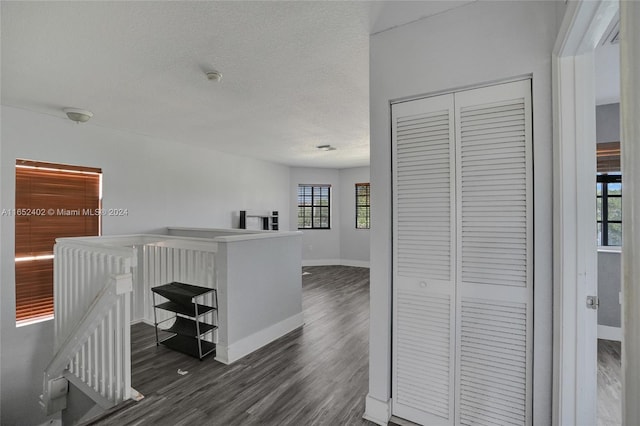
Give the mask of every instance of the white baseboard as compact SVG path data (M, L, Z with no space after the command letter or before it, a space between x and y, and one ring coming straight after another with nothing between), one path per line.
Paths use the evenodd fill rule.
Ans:
M386 426L388 422L391 417L391 400L383 401L373 397L369 393L366 398L365 405L365 412L363 418L379 425Z
M262 330L233 343L228 345L220 344L216 345L216 360L225 364L230 364L239 359L249 354L284 335L304 325L303 313L299 313Z
M344 259L341 261L341 265L346 266L358 267L369 268L370 266L370 262L368 261L350 260Z
M599 339L603 339L617 341L622 341L622 331L620 327L614 327L602 325L598 325L597 334Z
M337 265L341 265L341 260L339 259L309 259L307 260L303 259L302 262L302 266L324 266Z
M369 268L371 262L367 261L352 260L344 259L311 259L307 260L302 260L302 266L332 266L336 265L347 266L362 267Z

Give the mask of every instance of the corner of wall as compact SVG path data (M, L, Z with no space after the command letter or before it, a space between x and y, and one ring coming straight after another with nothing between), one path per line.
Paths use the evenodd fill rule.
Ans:
M391 417L391 400L383 401L375 398L368 394L365 401L365 411L363 418L379 425L386 426L388 422Z

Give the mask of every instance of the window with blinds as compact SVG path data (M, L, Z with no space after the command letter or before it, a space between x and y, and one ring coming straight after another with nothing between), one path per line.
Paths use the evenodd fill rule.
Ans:
M355 183L356 213L356 229L370 229L370 183Z
M20 325L49 318L53 315L53 247L56 238L63 237L92 236L100 235L101 219L99 212L101 205L101 169L24 160L16 160L16 190L15 209L4 213L15 216L15 256L16 322Z
M606 142L597 144L597 173L596 189L597 241L599 246L621 246L622 242L622 184L620 150L620 142Z

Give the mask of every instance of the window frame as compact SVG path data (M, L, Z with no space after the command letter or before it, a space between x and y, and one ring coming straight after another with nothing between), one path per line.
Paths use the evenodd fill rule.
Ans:
M370 183L355 183L355 229L370 229L370 209L371 205L370 200ZM366 226L359 226L360 212L359 208L366 208L366 218L363 219L366 221ZM359 199L360 195L366 197L367 202L362 204L359 203ZM359 188L366 188L366 194L362 195L359 194Z
M298 202L297 206L298 216L298 225L297 229L302 230L331 230L331 196L332 188L331 184L298 184ZM327 222L326 226L314 226L315 218L316 218L315 213L316 209L327 209ZM306 226L301 227L300 216L301 209L310 211L310 222L311 226L306 227ZM306 204L303 197L306 197L306 192L301 197L301 189L311 189L311 204ZM320 204L324 198L321 193L324 188L328 189L326 198L327 204L325 205ZM306 217L307 215L303 213L302 217ZM322 219L323 215L320 215L320 220Z
M597 195L597 187L596 190L596 201L601 198L601 216L599 220L596 216L596 222L597 226L601 224L601 237L598 245L602 247L619 247L622 245L613 245L609 244L609 224L622 224L622 219L618 220L613 220L609 219L608 209L609 199L612 198L620 198L622 205L622 193L612 195L608 193L608 183L620 183L622 188L622 174L613 174L603 173L597 175L596 184L601 184L602 186L601 194Z
M53 284L53 247L56 238L64 237L101 235L102 227L102 217L99 213L102 206L102 170L99 168L17 159L15 165L15 208L6 212L14 217L14 265L15 272L14 289L15 293L14 314L17 327L28 325L52 319L54 315ZM67 190L60 191L61 186Z

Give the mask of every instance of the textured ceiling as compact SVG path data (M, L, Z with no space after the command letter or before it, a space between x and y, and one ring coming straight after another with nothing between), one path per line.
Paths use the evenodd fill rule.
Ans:
M340 168L367 165L369 161L369 88L368 67L369 35L465 4L470 1L422 2L114 2L2 2L1 53L1 104L62 117L65 106L92 110L94 117L87 125L102 126L295 166L330 167ZM204 73L212 68L223 72L222 83L208 81ZM336 151L319 151L314 147L325 144L336 146Z

